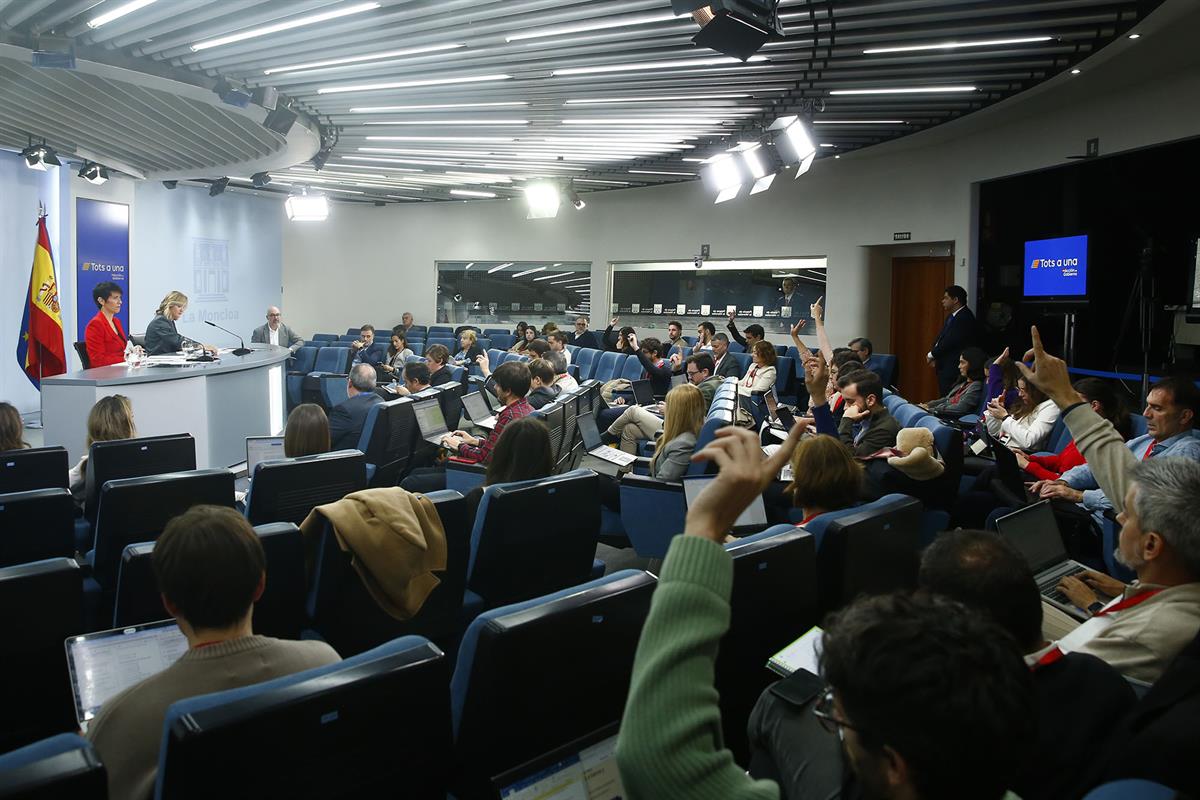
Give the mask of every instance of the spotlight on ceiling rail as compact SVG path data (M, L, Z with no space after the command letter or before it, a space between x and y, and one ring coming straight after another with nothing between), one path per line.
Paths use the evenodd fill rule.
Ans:
M108 170L104 167L94 162L85 161L81 166L77 174L80 177L95 185L100 185L106 182L109 177Z
M20 155L25 161L28 168L39 171L46 171L48 166L61 166L61 162L58 158L55 150L47 145L44 141L40 144L31 144L21 151Z
M581 211L586 207L586 203L573 188L568 188L566 192L567 199L577 211Z
M173 190L177 188L178 184L178 180L164 180L160 183L168 190Z
M219 78L213 90L224 103L241 108L247 107L252 99L252 93L245 86L234 83L225 78Z
M209 196L212 197L218 196L224 192L230 181L229 177L222 177L222 178L211 181L209 188Z
M672 11L677 15L691 13L695 21L701 26L701 30L692 40L694 44L746 61L752 56L771 38L781 39L785 36L777 10L780 0L671 0Z
M271 175L266 171L255 173L251 176L251 182L254 188L263 188L271 182Z

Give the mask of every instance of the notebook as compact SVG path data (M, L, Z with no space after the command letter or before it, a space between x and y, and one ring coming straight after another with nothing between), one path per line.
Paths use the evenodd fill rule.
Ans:
M619 723L609 725L492 779L493 785L501 800L545 800L552 797L558 800L620 800L629 796L622 784L616 758Z
M1074 606L1068 598L1056 588L1063 577L1084 572L1088 568L1070 558L1064 545L1049 499L1031 505L997 519L996 524L999 532L1020 551L1033 571L1040 591L1045 600L1076 619L1087 620L1091 615L1087 612Z
M188 648L187 641L174 619L68 637L65 641L66 654L78 721L82 727L97 715L103 704L116 694L172 665Z
M816 675L820 674L819 661L824 632L820 626L814 626L799 638L768 659L767 668L786 678L798 670L804 669Z
M767 527L767 515L763 498L759 494L735 521L733 528L728 532L736 535L762 531ZM708 475L684 477L683 482L685 505L690 508L702 491L716 476Z

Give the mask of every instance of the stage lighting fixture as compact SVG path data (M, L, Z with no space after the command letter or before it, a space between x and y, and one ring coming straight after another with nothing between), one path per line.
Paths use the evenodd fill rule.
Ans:
M169 190L173 190L177 188L178 184L178 180L165 180L161 182L165 188Z
M737 158L732 153L723 153L713 158L706 167L702 169L701 176L706 186L717 193L715 203L722 203L734 198L740 193L744 180L744 172Z
M275 110L278 105L278 98L279 94L277 88L270 86L261 86L254 89L251 93L252 102L269 111Z
M302 195L290 195L285 202L285 210L289 220L298 222L323 221L328 217L329 209L328 198L324 195L308 195L306 189Z
M242 86L236 85L224 78L219 78L213 90L220 98L225 103L236 107L243 108L247 107L250 103L252 98L251 92Z
M286 136L296 121L297 117L297 113L282 105L279 105L267 115L262 124L265 128L281 135Z
M262 188L271 182L271 175L267 172L263 171L263 172L254 173L251 177L251 182L254 188Z
M93 162L85 161L81 166L77 174L80 177L95 185L100 185L106 182L109 177L107 169L100 165Z
M586 206L585 202L572 187L567 189L567 199L577 211L583 210Z
M214 180L210 183L209 192L209 197L214 197L223 193L228 185L230 180L227 176Z
M752 195L769 189L777 173L777 169L773 158L773 154L760 144L755 144L744 149L740 153L744 166L754 181L749 193Z
M557 185L549 182L536 182L525 186L524 190L528 206L527 219L540 219L553 218L557 216L561 202L561 194Z
M752 56L771 38L783 38L784 32L777 10L779 0L672 0L672 11L677 15L690 13L702 29L692 40L694 44L746 61Z
M786 164L801 164L816 152L817 148L805 122L795 115L780 118L767 129L772 133L773 144L778 148L781 157Z
M808 172L816 156L815 152L809 155L798 165L794 179L798 178ZM835 159L840 157L840 155L834 155Z
M54 149L43 143L36 145L32 144L21 151L20 155L25 161L28 168L39 171L46 171L47 166L62 166Z

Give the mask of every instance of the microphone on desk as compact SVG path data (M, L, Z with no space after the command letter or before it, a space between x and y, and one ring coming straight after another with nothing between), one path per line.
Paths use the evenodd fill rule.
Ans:
M205 323L216 328L232 335L239 339L240 347L233 350L232 354L236 356L243 356L253 352L253 351L245 347L244 339L240 336L232 331L221 326L209 320L205 320Z

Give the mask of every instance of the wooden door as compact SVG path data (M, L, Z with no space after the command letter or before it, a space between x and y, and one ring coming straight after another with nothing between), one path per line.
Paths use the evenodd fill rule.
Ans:
M899 376L896 383L901 394L911 402L923 402L939 397L936 373L926 360L926 355L942 328L946 316L940 304L945 288L953 283L953 259L949 257L908 257L892 259L891 324L892 349L899 359Z

